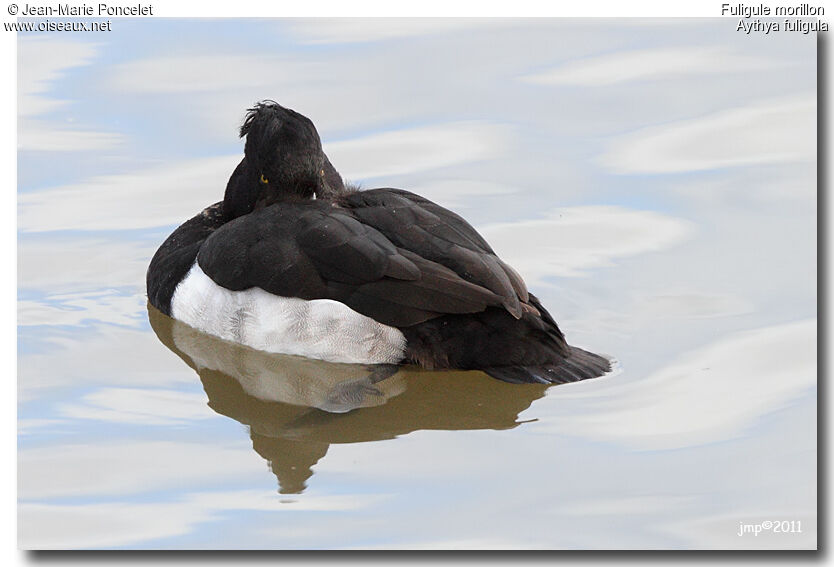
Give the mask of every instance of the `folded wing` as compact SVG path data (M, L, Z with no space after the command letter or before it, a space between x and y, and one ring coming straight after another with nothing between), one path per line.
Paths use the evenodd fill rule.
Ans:
M458 216L429 201L405 191L382 189L348 194L339 198L338 205L327 200L277 204L247 215L246 222L231 221L220 228L205 241L198 255L198 261L203 271L221 286L234 290L258 287L276 295L306 299L333 299L344 303L356 311L388 325L405 327L447 314L478 313L490 306L502 306L516 318L520 317L528 297L526 287L519 276L496 257L489 246L471 226Z

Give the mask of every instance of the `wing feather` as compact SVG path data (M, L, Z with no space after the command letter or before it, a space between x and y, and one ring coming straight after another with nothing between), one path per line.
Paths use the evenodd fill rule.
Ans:
M474 228L456 214L422 197L406 191L394 189L375 189L349 194L342 201L361 220L379 231L398 247L410 250L429 260L442 264L457 273L461 278L488 289L501 298L500 302L514 317L519 318L522 313L521 303L527 301L528 297L526 286L518 274L497 257L492 249Z
M279 203L251 213L246 219L228 222L207 239L197 257L204 272L221 286L235 290L259 287L277 295L314 299L334 299L343 302L355 310L384 323L397 326L409 326L444 314L481 312L489 306L506 305L507 299L473 278L466 277L452 267L419 254L426 249L435 250L430 256L438 256L438 250L458 251L455 265L469 263L474 271L500 268L495 257L483 258L458 244L444 241L437 245L402 247L393 242L388 235L369 224L352 209L341 209L321 200L301 203ZM412 208L411 217L426 220L434 216Z

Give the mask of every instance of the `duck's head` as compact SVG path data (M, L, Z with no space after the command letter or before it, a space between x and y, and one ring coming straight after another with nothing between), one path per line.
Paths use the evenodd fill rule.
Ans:
M273 101L262 101L249 110L240 131L240 136L246 138L245 147L245 155L251 166L258 174L258 182L268 187L264 188L277 192L294 193L301 198L311 198L324 177L323 169L325 158L318 133L312 122L306 117Z
M233 216L245 214L260 206L287 199L309 199L316 195L328 195L340 188L331 186L336 180L341 185L341 180L322 150L320 138L313 123L306 117L273 101L262 101L249 109L240 131L240 136L245 138L244 158L230 179L225 198L227 210Z

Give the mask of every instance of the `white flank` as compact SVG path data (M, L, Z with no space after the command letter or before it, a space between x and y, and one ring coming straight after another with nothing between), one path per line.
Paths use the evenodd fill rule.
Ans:
M172 317L206 333L263 351L297 355L334 362L373 364L398 362L403 359L406 339L398 329L380 323L356 312L340 302L324 299L307 301L301 299L276 296L256 287L242 291L232 291L219 286L208 277L195 262L188 274L178 285L172 298L171 309Z

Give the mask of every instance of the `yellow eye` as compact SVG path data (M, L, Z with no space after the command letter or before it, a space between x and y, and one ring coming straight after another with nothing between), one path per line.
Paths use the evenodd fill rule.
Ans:
M264 184L268 184L269 181L268 180L262 173L260 177L260 182Z
M320 175L323 176L325 175L325 173L323 169L320 171Z

